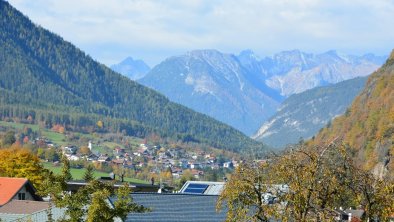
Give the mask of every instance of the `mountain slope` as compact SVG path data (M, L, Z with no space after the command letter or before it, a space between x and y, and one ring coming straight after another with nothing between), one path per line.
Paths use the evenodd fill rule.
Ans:
M238 57L244 67L250 72L260 75L265 84L276 91L281 95L287 97L293 94L302 92L312 88L340 82L345 80L368 75L377 69L385 62L386 56L376 56L372 54L367 54L362 56L342 55L334 51L330 51L320 54L305 53L298 50L280 52L271 57L267 57L260 59L254 55L252 51L243 51Z
M141 131L145 133L158 132L164 137L181 138L187 138L187 141L199 141L216 147L239 151L247 146L261 148L262 145L248 138L240 132L211 118L193 111L180 105L172 103L162 95L155 92L112 71L108 68L96 62L82 51L60 37L40 27L36 26L28 19L6 2L0 0L0 115L9 117L31 115L37 120L49 123L58 122L64 124L74 121L74 124L91 124L94 120L106 118L113 119L119 126L116 130L134 135Z
M377 175L383 175L384 171L394 176L394 162L393 158L394 148L394 58L394 50L386 63L378 70L370 76L365 87L358 97L354 101L345 115L337 118L327 127L322 130L310 143L320 143L324 141L329 141L338 136L343 138L344 142L354 149L355 155L359 163L363 165L366 169L373 169Z
M119 63L111 66L112 70L121 74L127 77L132 80L136 80L141 78L145 76L150 70L150 68L144 61L140 60L135 60L131 57L128 57Z
M255 83L252 78L240 64L237 58L233 55L221 53L215 50L195 50L184 55L169 58L155 67L143 78L138 81L142 84L148 86L166 95L171 100L213 117L234 127L249 135L256 131L263 121L271 115L279 104L278 100L272 96L266 94Z
M251 135L256 132L263 122L273 115L279 103L289 96L316 87L333 84L360 76L366 76L376 69L384 62L384 58L370 54L362 56L355 56L341 55L334 51L315 55L302 52L298 50L280 52L271 57L259 58L250 50L245 50L237 56L221 53L215 50L196 50L180 56L175 56L167 59L155 67L143 78L137 81L142 84L152 88L164 94L171 100L203 113L228 124L240 130L246 134Z
M275 148L283 148L288 144L293 144L298 142L301 138L308 139L314 135L330 121L335 117L344 113L347 108L364 87L367 77L360 77L341 82L334 85L319 87L305 91L301 93L292 95L283 102L275 115L268 120L263 125L253 138L263 142L268 145Z

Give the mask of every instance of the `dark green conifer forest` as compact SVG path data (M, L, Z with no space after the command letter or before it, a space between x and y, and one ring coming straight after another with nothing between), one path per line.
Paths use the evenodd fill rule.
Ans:
M97 121L102 120L107 131L123 132L129 135L143 137L152 133L156 133L165 138L202 143L216 147L234 151L240 151L247 148L261 149L263 145L252 140L240 132L205 115L193 111L180 105L171 102L162 95L122 76L96 61L73 45L47 30L34 24L30 20L7 3L1 0L0 5L0 119L11 118L27 119L30 115L30 121L37 123L43 123L50 127L54 124L60 124L77 129L95 126Z

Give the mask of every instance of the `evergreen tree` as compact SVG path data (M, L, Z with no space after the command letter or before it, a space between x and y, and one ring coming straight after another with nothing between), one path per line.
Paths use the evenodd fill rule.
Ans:
M94 174L94 166L93 168L92 164L88 164L86 168L85 172L83 176L83 178L86 182L90 182L91 180L95 179Z
M70 164L69 160L68 160L66 155L63 155L62 158L62 164L63 164L62 168L61 175L65 182L70 181L72 180L72 176L70 170Z

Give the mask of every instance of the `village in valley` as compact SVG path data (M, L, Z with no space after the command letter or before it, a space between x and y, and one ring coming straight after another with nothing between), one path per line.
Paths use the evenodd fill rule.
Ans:
M181 178L185 171L196 180L202 179L204 178L205 170L209 169L218 171L224 169L231 170L238 165L238 161L223 158L219 159L212 153L202 151L198 152L187 151L186 149L178 147L174 148L166 148L159 145L150 145L142 143L137 148L133 150L122 148L118 146L114 147L113 152L101 154L94 151L92 143L90 141L88 145L89 152L81 150L81 147L71 146L65 146L61 148L62 152L71 162L80 163L88 162L93 164L98 169L104 169L109 166L116 169L121 168L126 171L133 172L135 176L140 172L144 171L144 168L152 169L148 172L152 175L159 175L163 172L170 172L173 179L177 179ZM168 173L165 179L169 179ZM221 178L217 178L216 179L221 180Z
M173 144L160 145L160 142L149 143L148 139L139 140L133 144L126 143L122 144L110 143L112 148L108 147L108 142L104 139L93 141L90 140L84 145L62 145L55 144L50 140L44 137L37 137L32 143L40 147L39 155L45 162L49 163L55 167L59 166L60 156L64 155L70 162L71 167L79 169L86 168L87 164L92 164L97 171L112 173L116 176L134 178L147 181L150 183L163 183L172 186L182 186L183 184L177 183L183 176L184 180L198 180L223 181L227 173L231 173L234 168L238 166L239 162L235 155L216 151L211 149L192 149L186 144L177 145ZM76 144L82 144L79 140ZM143 143L136 143L141 140Z

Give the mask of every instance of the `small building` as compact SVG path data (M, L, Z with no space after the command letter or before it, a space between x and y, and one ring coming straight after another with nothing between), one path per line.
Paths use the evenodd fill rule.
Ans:
M90 153L89 157L88 155L86 159L89 161L97 161L99 157L96 155L92 153L91 155Z
M66 155L68 160L73 161L79 161L81 158L77 155L73 155L75 154L71 155Z
M349 209L345 210L340 207L339 209L335 210L335 215L336 213L335 219L336 221L343 222L361 222L363 217L365 213L365 211L361 209Z
M63 148L63 154L67 155L71 155L76 154L77 148L78 147L72 146L67 146Z
M115 155L123 155L125 153L125 149L124 148L116 147L115 147L113 152L114 152Z
M125 159L123 158L119 158L121 159L114 159L112 160L112 164L119 165L117 166L124 165L125 161Z
M110 159L107 155L102 155L96 160L99 162L110 162L111 161L111 157Z
M230 161L226 162L223 163L223 168L233 168L233 163Z
M25 200L42 201L42 198L40 196L36 195L36 191L30 181L24 178L18 178L0 177L0 207L6 204L12 200Z
M204 171L193 169L191 169L191 174L192 174L194 178L198 179L202 176L204 175Z

